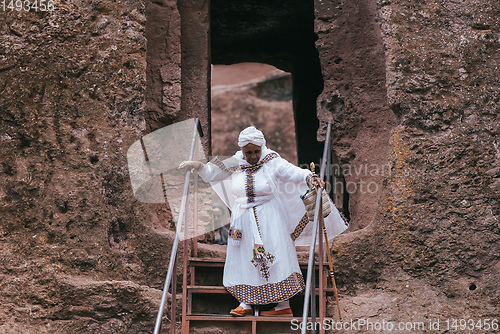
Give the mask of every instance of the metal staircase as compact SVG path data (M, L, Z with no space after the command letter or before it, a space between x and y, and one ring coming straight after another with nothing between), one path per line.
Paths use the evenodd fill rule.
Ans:
M295 317L272 317L254 316L234 317L229 314L230 309L235 308L239 304L227 291L222 285L222 276L224 260L192 257L187 260L186 267L190 272L189 282L185 281L183 285L183 295L187 299L183 299L182 330L183 334L203 332L202 328L215 327L227 329L228 332L256 334L261 333L299 333L298 329L292 330L292 322L298 324L302 321L301 317L304 297L304 293L300 293L289 300ZM323 287L327 282L327 270L323 264L318 264L316 268L317 285L316 292L316 306L319 311L316 321L322 322L326 315L326 301L328 295L333 295L333 288ZM262 305L259 310L254 309L254 315L260 311L270 309L273 305ZM300 263L304 276L307 269L307 263ZM322 266L321 275L317 272Z

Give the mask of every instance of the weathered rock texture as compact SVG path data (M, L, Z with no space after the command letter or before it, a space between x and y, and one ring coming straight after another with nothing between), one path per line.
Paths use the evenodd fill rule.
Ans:
M128 147L139 138L145 128L144 109L146 51L144 3L139 1L73 1L65 4L58 2L53 12L6 12L1 14L0 99L1 154L0 195L1 207L0 332L7 333L84 333L149 332L156 312L172 237L155 233L148 209L134 200L128 177L126 155ZM156 227L160 230L163 224L159 222Z
M332 146L339 159L338 163L345 178L344 190L349 194L349 209L351 221L350 231L370 225L375 217L382 188L382 180L387 176L390 169L388 162L388 144L391 133L396 124L396 116L387 106L386 89L386 70L383 43L374 2L370 1L331 1L327 2L315 1L315 30L318 35L317 46L321 63L324 83L324 89L317 101L318 118L324 122L331 121L333 137Z
M276 1L251 4L225 0L214 16L243 7L238 19L260 29L241 29L244 39L239 44L231 44L231 35L222 35L228 45L214 39L213 62L264 61L291 72L294 84L293 104L299 119L298 142L312 142L309 154L314 157L321 145L312 143L318 123L313 112L317 98L319 120L335 119L336 150L342 163L357 166L370 163L391 165L391 174L366 177L381 187L371 196L355 192L351 197L354 231L337 239L334 255L345 318L403 321L470 317L478 320L498 316L500 273L499 228L500 158L499 139L499 2L494 0L442 1L381 0L377 1ZM180 36L187 30L207 33L209 20L206 2L183 2L179 9L174 1L56 1L55 11L48 13L2 12L0 24L0 128L1 152L0 196L1 204L0 332L13 333L151 333L158 305L172 238L169 214L163 206L143 205L134 200L128 178L125 151L140 136L166 124L197 115L204 118L205 132L209 132L209 58L203 43L201 51ZM221 29L232 25L222 20L210 23ZM345 177L359 185L365 175ZM181 66L184 59L193 67ZM189 20L182 22L183 10Z
M208 36L209 32L209 1L201 0L186 0L180 1L161 0L157 1L147 1L146 16L148 22L145 33L148 42L145 105L144 115L148 133L164 126L195 117L199 118L204 134L202 141L207 154L211 152L210 105L210 53Z
M443 319L453 317L489 318L497 314L499 298L500 235L499 224L499 159L498 138L499 131L498 92L499 30L498 3L490 1L457 2L407 1L380 1L377 5L386 55L387 98L389 106L398 118L398 125L392 132L389 160L392 167L390 175L385 179L383 193L374 223L364 230L346 236L337 244L336 257L346 284L353 284L364 281L385 282L376 286L382 291L415 286L419 292L410 295L422 301L413 318L427 319L439 316ZM429 289L433 291L432 301L436 301L435 308L427 302L429 298L418 293ZM403 286L399 268L408 274L407 283Z

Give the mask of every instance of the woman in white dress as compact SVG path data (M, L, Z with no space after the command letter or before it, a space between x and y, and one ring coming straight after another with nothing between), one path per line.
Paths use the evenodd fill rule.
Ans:
M307 245L313 229L304 215L305 209L300 197L310 186L324 186L323 181L309 171L293 165L265 146L266 142L262 132L251 126L241 132L238 139L238 145L242 149L230 158L221 162L217 157L205 165L200 162L192 161L183 162L179 167L194 167L205 182L210 182L215 190L227 204L232 212L223 281L223 285L241 304L229 313L234 316L241 316L252 314L251 305L277 304L272 310L260 312L262 316L293 316L289 303L290 298L304 289L305 285L299 266L296 253L295 244ZM348 228L332 204L334 214L328 216L329 239Z

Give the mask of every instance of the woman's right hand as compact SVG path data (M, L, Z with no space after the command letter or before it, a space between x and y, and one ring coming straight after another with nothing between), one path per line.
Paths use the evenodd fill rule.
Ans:
M178 168L180 169L188 167L188 168L192 168L196 170L198 170L202 168L203 167L203 163L198 161L182 161Z

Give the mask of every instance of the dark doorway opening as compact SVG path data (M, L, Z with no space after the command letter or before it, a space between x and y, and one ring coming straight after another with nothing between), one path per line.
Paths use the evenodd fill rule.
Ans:
M292 81L291 74L278 69L271 65L259 63L239 63L230 65L212 65L211 114L212 152L213 156L229 156L235 153L239 149L236 138L241 130L251 125L255 126L262 131L266 137L267 147L278 152L285 160L297 165L297 148L295 134L295 124L293 112L292 94Z
M231 0L212 0L210 5L211 53L211 63L226 65L245 62L254 62L270 64L284 71L291 73L293 82L293 104L298 161L299 165L308 164L312 161L317 161L322 154L323 145L317 141L316 134L319 124L316 114L316 99L323 89L323 81L319 59L315 44L317 37L314 31L314 4L312 0L269 1L253 0L243 2Z

